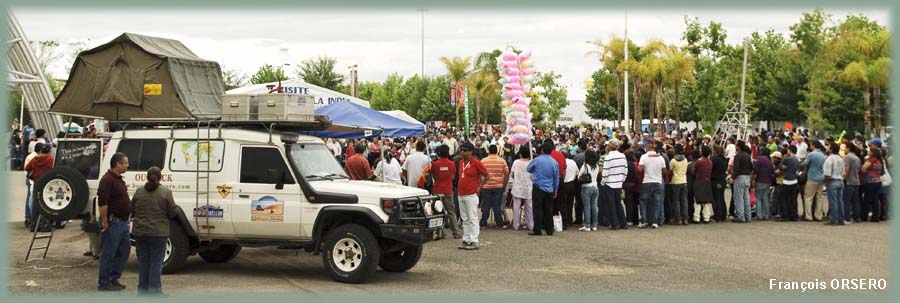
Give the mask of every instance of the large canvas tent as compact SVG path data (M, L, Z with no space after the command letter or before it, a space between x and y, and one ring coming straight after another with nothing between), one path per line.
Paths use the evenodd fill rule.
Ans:
M301 79L297 78L295 79L288 79L281 81L282 93L305 94L313 95L315 98L315 108L318 108L335 103L349 101L369 108L369 101L365 100L305 82ZM265 94L269 93L280 84L277 82L266 83L253 84L246 86L232 89L226 92L228 94Z
M79 53L72 68L66 85L52 105L50 112L78 116L100 117L109 120L191 118L219 118L221 114L221 102L224 89L219 63L200 58L183 44L176 40L125 33L105 44Z
M306 132L309 134L324 138L361 138L378 136L382 135L386 137L420 137L424 136L425 132L423 125L408 122L374 110L365 107L352 102L339 102L316 109L315 114L327 116L334 126L344 128L358 128L358 130Z

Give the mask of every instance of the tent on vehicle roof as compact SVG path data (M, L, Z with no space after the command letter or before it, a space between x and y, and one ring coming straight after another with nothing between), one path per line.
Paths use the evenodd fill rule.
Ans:
M109 120L192 118L219 118L221 114L221 105L224 88L219 64L199 57L178 40L124 33L106 44L79 53L72 68L66 85L51 106L50 112L76 116L100 117Z

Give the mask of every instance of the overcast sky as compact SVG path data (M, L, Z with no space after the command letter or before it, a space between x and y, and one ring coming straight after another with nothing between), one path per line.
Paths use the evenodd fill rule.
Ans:
M414 8L370 11L280 9L272 11L234 10L151 10L136 8L117 10L39 9L20 7L13 10L28 38L34 41L56 40L63 44L64 62L53 66L54 78L66 79L65 68L72 63L71 45L84 42L88 48L103 44L124 32L178 39L202 58L220 62L224 69L232 69L251 75L260 65L291 63L291 74L301 60L322 55L337 58L337 72L347 74L347 65L358 64L360 81L383 81L389 73L397 72L406 77L420 73L422 61L421 37L422 17ZM625 11L620 9L587 8L567 11L537 10L518 11L482 10L477 11L430 9L424 15L424 68L427 75L446 74L439 57L474 56L479 52L513 45L521 49L532 50L537 71L554 71L563 76L562 81L570 85L581 85L599 65L596 59L584 55L593 48L586 41L597 39L607 40L613 35L623 36L625 27ZM727 43L738 43L753 32L771 29L789 36L789 26L799 21L803 12L814 9L742 10L703 10L686 8L659 10L628 10L628 36L638 44L656 38L681 45L685 15L699 17L702 25L712 21L721 22L727 31ZM860 13L889 27L889 10L858 10L852 9L826 9L836 21L851 13Z

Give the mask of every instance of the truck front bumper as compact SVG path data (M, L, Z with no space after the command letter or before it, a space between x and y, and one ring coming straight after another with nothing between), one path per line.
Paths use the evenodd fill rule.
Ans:
M399 225L397 224L381 224L380 229L382 237L411 244L418 245L435 240L439 240L442 236L445 217L443 214L439 214L423 218L412 224ZM408 223L408 220L403 220Z

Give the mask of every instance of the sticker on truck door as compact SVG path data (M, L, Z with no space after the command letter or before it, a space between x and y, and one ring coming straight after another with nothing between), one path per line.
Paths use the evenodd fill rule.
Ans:
M270 196L265 196L257 200L253 200L251 203L251 221L258 222L284 222L284 201L279 201L275 198Z
M193 216L196 218L209 218L220 219L224 218L224 211L223 209L213 205L204 205L193 209Z

